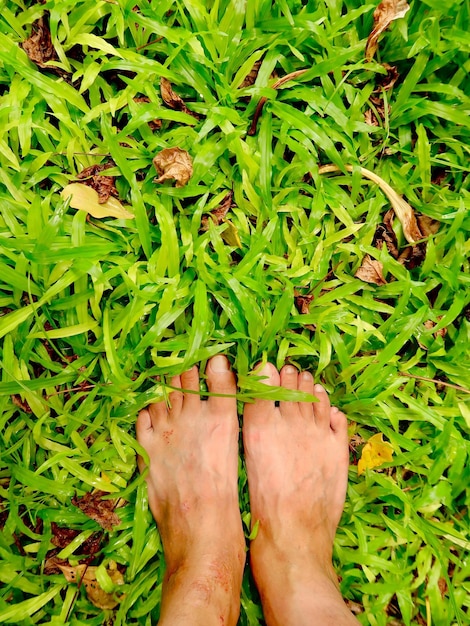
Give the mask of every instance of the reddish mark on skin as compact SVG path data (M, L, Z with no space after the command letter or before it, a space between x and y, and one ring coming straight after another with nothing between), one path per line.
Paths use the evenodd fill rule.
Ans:
M165 430L167 431L163 431L162 436L166 444L169 444L170 442L171 436L173 435L174 431L175 430Z
M225 620L223 615L220 615L219 618L219 623L223 626L225 625Z

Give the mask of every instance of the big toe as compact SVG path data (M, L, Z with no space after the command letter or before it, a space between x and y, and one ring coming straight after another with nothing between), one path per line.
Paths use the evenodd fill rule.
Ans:
M274 408L274 401L258 398L252 403L246 403L244 410L244 420L248 421L268 415ZM267 362L260 371L255 370L255 374L260 377L263 384L274 387L280 387L280 375L273 363Z
M208 389L211 394L220 394L210 396L208 400L210 408L217 412L236 411L236 380L234 372L231 370L229 361L224 355L216 355L209 360L206 369L206 373Z

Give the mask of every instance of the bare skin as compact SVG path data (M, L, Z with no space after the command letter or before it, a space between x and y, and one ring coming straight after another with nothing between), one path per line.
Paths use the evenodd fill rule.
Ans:
M259 532L251 546L251 566L259 589L268 626L315 624L340 626L357 623L343 602L331 561L333 541L345 500L348 463L347 425L345 416L330 405L326 391L314 385L312 376L286 365L279 373L269 362L261 373L267 384L302 390L314 394L321 400L317 403L281 403L278 408L271 401L259 400L245 407L243 434L253 522L259 521ZM147 480L150 507L160 531L167 567L163 586L160 625L235 626L238 620L241 582L245 558L245 548L237 495L238 421L235 397L210 397L206 402L199 399L199 371L195 368L171 380L172 387L197 392L172 391L169 409L164 401L154 404L139 414L136 427L138 441L148 453L150 464ZM235 396L236 380L225 357L217 356L209 360L206 372L210 392ZM141 471L146 468L143 459L138 460Z
M251 544L251 568L261 596L267 626L309 625L338 626L359 624L344 603L338 587L338 581L332 565L333 540L343 509L347 485L348 455L347 423L345 415L330 405L327 393L320 385L314 385L313 377L307 372L298 373L293 366L285 366L280 373L269 362L260 373L266 384L305 391L314 395L320 400L316 403L281 402L278 408L272 401L260 400L245 406L243 434L253 524L259 521L258 534Z
M196 394L173 391L170 395L170 408L163 402L154 404L139 414L136 427L138 440L150 457L150 466L147 478L149 503L161 535L167 568L163 584L160 626L199 625L231 626L236 624L239 616L241 582L245 560L245 544L239 510L237 484L238 464L238 434L239 428L235 398L211 397L205 402ZM209 361L206 372L209 391L235 396L236 390L235 376L224 356L216 356ZM190 371L172 379L171 386L199 392L199 372L194 366ZM146 464L139 458L139 466L142 472Z

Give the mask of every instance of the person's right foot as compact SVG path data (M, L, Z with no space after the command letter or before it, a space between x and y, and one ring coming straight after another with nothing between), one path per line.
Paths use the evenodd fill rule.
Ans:
M272 401L261 400L245 405L243 436L251 506L252 526L259 522L257 535L250 547L252 571L260 592L266 621L270 625L333 624L358 624L342 600L332 562L333 539L343 510L347 486L348 454L347 421L345 415L330 405L327 393L320 385L314 385L313 376L307 372L300 373L292 366L285 366L280 373L269 362L260 373L266 384L304 391L316 396L320 402L281 402L278 408Z

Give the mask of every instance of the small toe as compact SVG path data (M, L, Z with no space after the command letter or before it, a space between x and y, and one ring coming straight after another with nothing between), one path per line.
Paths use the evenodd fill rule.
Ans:
M182 409L184 396L181 390L182 385L180 376L175 376L170 380L170 385L172 389L169 394L169 398L168 399L169 403L170 415L175 415L180 413Z
M183 373L180 378L181 380L181 387L184 395L183 402L184 406L189 406L192 410L196 410L199 406L200 400L199 392L200 390L199 377L199 372L197 366L193 366L191 369ZM185 393L186 390L189 393Z
M331 429L336 433L334 434L342 435L347 438L347 427L348 429L347 419L346 415L342 412L336 407L332 407L330 413L330 425Z
M140 411L136 423L136 434L138 442L145 448L145 441L152 437L153 433L153 425L149 410L147 408Z
M210 393L217 394L223 394L219 396L215 395L208 398L209 405L215 412L236 411L236 380L234 372L231 370L229 361L224 355L216 355L209 360L206 369L207 383ZM223 396L233 396L231 397L221 397Z
M310 372L304 371L299 374L298 383L298 390L313 395L314 395L314 380L312 375ZM313 409L313 402L299 402L299 407L301 415L305 418L311 420L314 414Z
M313 411L317 425L321 427L328 428L330 427L330 412L331 408L329 398L327 393L323 386L319 384L315 384L313 388L313 394L318 398L318 402L313 403Z
M298 390L298 384L299 372L294 366L290 365L285 365L280 372L280 381L281 387L291 390ZM295 403L290 401L281 401L280 406L281 414L286 411L290 410L294 407Z

